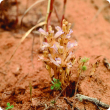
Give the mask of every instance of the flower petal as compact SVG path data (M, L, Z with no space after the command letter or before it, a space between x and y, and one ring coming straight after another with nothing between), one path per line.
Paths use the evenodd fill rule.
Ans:
M58 64L61 64L61 58L55 58L55 59Z
M72 37L68 34L66 36L66 38L70 39L68 38Z
M59 67L60 65L51 57L50 56L50 61L55 65Z
M37 56L39 57L38 60L43 60L44 58L44 56Z
M69 38L71 37L71 33L73 33L73 31L74 30L70 29L68 35L67 33L66 38L70 39Z
M58 51L58 49L55 43L51 48L53 48L57 53Z
M73 30L71 29L70 29L69 34L70 36L72 32L73 34Z
M67 62L67 67L70 68L72 67L72 63L70 61L68 64Z
M67 45L68 50L69 49L73 47L74 47L74 43L72 43L68 42Z
M47 42L43 42L43 44L41 48L43 50L47 47L49 47L49 44Z
M44 31L41 27L39 30L40 33L46 36L47 34L48 36L48 32Z
M64 32L61 30L57 32L56 33L54 36L54 38L56 38L63 34Z
M54 32L54 31L53 29L52 31L49 32L53 34Z
M75 40L74 46L78 46L78 44Z
M65 61L66 63L69 59L70 61L70 59L73 55L73 52L70 52Z
M75 43L72 43L68 42L67 45L68 50L69 49L73 47L78 45L78 44L75 40Z
M57 26L54 28L58 31L62 30L61 27Z

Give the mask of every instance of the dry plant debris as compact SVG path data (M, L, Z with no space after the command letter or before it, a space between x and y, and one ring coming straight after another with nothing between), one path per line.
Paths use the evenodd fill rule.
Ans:
M110 70L110 64L106 58L104 58L103 61L104 66L109 70Z
M76 98L80 101L84 101L83 100L91 102L98 105L99 106L103 108L108 109L109 107L109 105L102 102L96 98L89 97L84 95L78 94L76 94Z

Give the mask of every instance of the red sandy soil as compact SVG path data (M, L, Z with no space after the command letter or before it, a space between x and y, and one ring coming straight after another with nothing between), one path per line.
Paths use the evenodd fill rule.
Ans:
M25 16L23 21L25 25L25 29L21 30L18 26L15 30L11 28L7 31L0 28L0 106L4 108L6 107L6 103L10 101L10 104L14 106L13 110L44 110L44 106L40 106L46 104L48 105L58 94L51 91L50 88L51 84L51 80L43 62L38 62L39 51L39 35L31 33L23 42L20 46L9 64L7 63L20 40L27 30L37 23L39 11L44 17L46 15L46 11L47 1L45 1L38 5L37 5ZM104 66L102 62L103 58L107 58L110 63L110 6L106 7L94 20L94 17L100 8L109 3L105 0L69 0L67 1L65 17L69 22L74 24L73 29L73 33L71 41L77 40L78 46L76 50L75 49L75 54L77 58L80 56L84 57L85 56L90 58L90 64L87 71L81 75L81 78L79 82L78 89L78 93L91 97L96 98L105 103L110 105L110 71ZM75 85L77 81L77 64L72 69L72 74L71 81L73 82L71 88L72 93L67 95L68 100L74 101L73 100ZM21 20L21 16L24 12L26 8L26 3L28 7L33 4L36 0L19 0L19 21ZM97 107L89 102L82 103L77 100L75 106L79 108L80 110L84 110L84 105L87 110L97 110ZM98 56L102 56L98 58L101 62L97 70L93 75L90 79L91 63L95 63L98 59L94 59ZM63 98L62 95L58 100L56 104L64 110L69 107ZM56 0L56 4L59 16L61 17L62 13L63 0L60 1ZM52 25L58 24L57 19L54 13L52 15ZM33 84L32 85L32 104L30 98L30 92L29 83ZM32 59L32 38L35 37L34 43L33 54L33 62ZM16 13L15 8L17 7L13 6L13 13ZM26 1L29 1L28 5Z

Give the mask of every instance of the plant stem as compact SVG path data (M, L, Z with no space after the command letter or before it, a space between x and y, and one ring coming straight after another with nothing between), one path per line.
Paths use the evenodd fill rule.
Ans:
M63 11L61 22L61 26L62 26L62 22L65 17L64 14L65 16L65 12L67 0L64 0Z
M77 92L77 90L78 86L81 73L80 71L78 79L75 89L75 91L73 101L73 108L74 110L75 103L75 99Z
M61 75L61 84L64 85L64 76L65 72L64 69Z
M48 69L49 74L52 81L52 78L51 69L52 68Z
M44 29L45 31L47 26L46 25L47 25L47 21L50 9L50 4L51 0L48 0L47 12L45 22L46 22L45 27L44 25Z
M54 0L48 0L47 12L46 19L45 20L46 24L44 28L44 30L45 28L48 33L48 27L50 23L51 14L53 10L53 6Z

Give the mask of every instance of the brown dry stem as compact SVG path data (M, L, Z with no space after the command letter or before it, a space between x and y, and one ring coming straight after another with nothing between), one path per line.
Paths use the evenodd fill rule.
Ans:
M78 94L77 93L75 98L80 100L87 101L94 103L99 106L103 108L108 109L109 107L109 105L102 102L96 98L89 97L84 95Z

